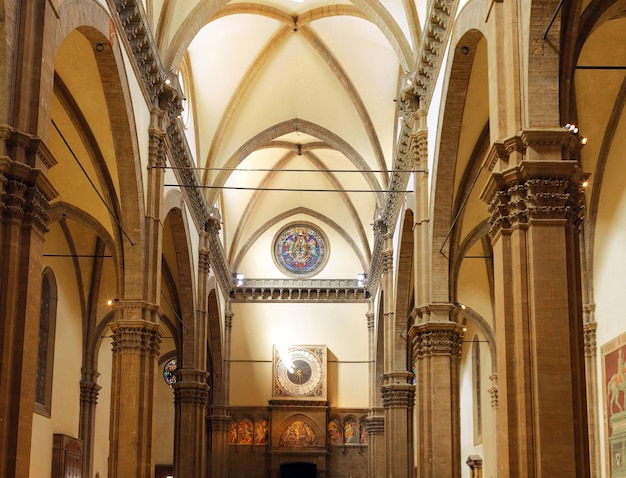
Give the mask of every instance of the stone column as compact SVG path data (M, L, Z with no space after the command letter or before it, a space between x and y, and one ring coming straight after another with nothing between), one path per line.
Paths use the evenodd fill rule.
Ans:
M598 477L602 476L600 454L601 450L600 429L600 411L603 407L598 397L597 386L598 382L597 369L597 357L596 334L597 324L594 319L595 303L584 306L583 311L586 317L584 327L584 346L586 382L587 405L590 457L590 468L592 477Z
M385 476L385 418L382 409L376 409L371 411L369 416L365 420L365 427L368 439L368 476L372 477Z
M211 434L211 453L210 476L213 478L224 478L228 477L228 435L231 418L226 407L218 406L213 406L208 421Z
M407 366L406 347L399 342L400 331L396 324L395 315L393 253L393 243L391 234L386 234L383 255L384 324L384 367L382 393L384 412L384 432L386 448L386 469L385 476L403 478L413 475L413 409L415 388L413 384L413 373L406 370Z
M573 160L560 160L568 132L530 130L495 146L501 170L494 170L483 194L491 212L490 233L494 256L495 322L498 371L498 474L500 478L549 476L572 477L589 476L589 460L585 382L579 235L583 175Z
M49 220L48 210L49 202L56 194L42 171L0 156L0 261L2 273L0 277L0 362L5 372L0 391L0 476L8 478L29 476L33 411L34 407L40 308L43 242ZM12 136L16 140L25 140L21 145L24 149L31 149L28 154L36 156L39 145L26 135L0 130L0 135Z
M209 387L207 383L208 373L200 370L180 369L176 371L177 380L173 387L174 391L175 417L176 428L174 450L174 476L203 478L207 476L207 467L205 459L207 446L205 425L209 396Z
M460 362L463 332L462 326L450 320L454 308L453 304L432 304L418 310L420 322L410 328L409 333L416 362L416 384L417 396L416 400L417 418L417 454L420 459L417 465L418 476L425 478L436 477L461 477L460 436L460 403L459 392Z
M110 433L109 478L150 478L154 475L155 455L154 447L156 435L155 426L156 381L159 377L158 368L158 361L161 338L156 320L157 308L140 301L120 301L117 313L121 316L110 325L113 334L112 349L112 375Z
M79 437L83 442L83 449L82 470L83 476L90 477L93 475L93 463L94 447L95 427L96 409L98 397L101 386L97 384L97 379L100 374L94 370L88 370L83 368L80 386L80 408L79 431Z
M367 323L369 346L369 377L370 408L369 415L365 421L365 425L368 438L368 464L369 476L384 476L385 472L385 447L384 424L384 412L382 399L380 374L377 369L379 365L382 369L382 364L378 364L376 358L376 338L375 315L369 310L366 315Z

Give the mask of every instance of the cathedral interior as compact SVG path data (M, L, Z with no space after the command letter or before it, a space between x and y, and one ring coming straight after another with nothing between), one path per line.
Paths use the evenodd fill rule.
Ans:
M626 132L626 0L3 0L0 9L0 478L387 478L626 477L626 320L622 315L626 265Z

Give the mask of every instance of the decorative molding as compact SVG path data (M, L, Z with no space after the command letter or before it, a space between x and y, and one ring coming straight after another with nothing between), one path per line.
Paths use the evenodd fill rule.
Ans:
M458 0L434 0L429 2L429 7L423 31L421 46L418 56L417 70L413 76L414 81L413 90L422 104L427 105L432 95L438 73L442 63L444 51L450 34L451 26L458 4Z
M414 163L415 148L413 142L420 139L413 134L413 128L416 118L424 112L418 109L417 98L406 92L399 99L399 112L402 119L395 154L394 163L390 173L390 180L383 207L376 211L376 215L374 219L374 242L371 261L368 276L367 290L370 297L376 294L383 271L383 260L384 240L386 235L393 230L401 209L404 204L405 193Z
M242 285L232 288L230 296L232 302L255 302L259 301L272 302L369 302L369 296L366 288L359 286L357 280L347 279L244 279Z

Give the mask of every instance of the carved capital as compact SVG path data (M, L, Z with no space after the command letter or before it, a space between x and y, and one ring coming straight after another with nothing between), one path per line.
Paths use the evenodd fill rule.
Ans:
M97 403L99 392L102 387L94 382L90 382L81 380L80 385L80 402L84 404L89 405L95 406Z
M385 427L385 423L384 416L367 416L364 421L366 431L368 435L380 435L384 434Z
M166 164L166 148L165 141L166 135L165 131L155 128L150 128L149 133L149 164L153 167L163 168Z
M47 232L50 220L49 209L49 199L50 195L44 193L39 185L28 178L6 176L0 171L0 214L5 217L31 225L37 230L42 233Z
M492 409L495 410L498 408L498 393L497 380L497 376L496 374L492 374L489 378L490 378L492 383L492 387L489 388L488 393L490 394L491 404Z
M577 228L582 221L584 196L582 184L586 176L572 162L524 161L520 165L500 173L494 172L488 186L483 194L483 198L490 197L488 209L491 215L489 236L493 239L501 232L516 227L523 227L535 220L561 220Z
M230 310L225 312L225 327L230 328L232 328L232 323L234 315L234 313Z
M232 422L232 417L228 415L219 415L213 414L207 418L210 429L213 432L219 432L226 433L229 431L231 420Z
M208 275L210 272L210 255L209 250L205 249L199 249L199 256L198 260L199 264L199 269L202 274Z
M438 355L450 355L451 357L460 359L462 346L463 328L456 322L427 322L412 326L410 331L410 335L412 342L414 356L418 359L422 359L426 357Z
M583 329L584 337L584 352L586 357L590 357L595 358L597 349L596 340L596 335L597 323L595 322L584 323Z
M154 356L158 356L161 340L158 328L158 324L151 322L136 320L118 320L110 325L113 335L112 348L113 354L138 352Z
M411 384L387 384L382 387L383 404L384 408L413 408L415 401L415 386Z
M180 381L178 381L172 385L174 392L174 401L175 405L189 405L204 408L208 405L209 393L209 388L208 384L200 382Z

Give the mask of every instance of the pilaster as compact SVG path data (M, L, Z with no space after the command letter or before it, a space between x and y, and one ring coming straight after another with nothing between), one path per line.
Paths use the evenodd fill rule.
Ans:
M120 301L117 320L110 325L113 334L112 347L112 374L109 469L109 478L151 478L154 472L155 458L155 424L156 381L158 377L158 360L161 337L158 323L154 319L159 310L154 306L141 301Z
M49 202L56 194L43 172L5 157L0 157L0 271L0 358L3 369L11 371L0 389L0 476L9 478L28 476L29 471L37 361L37 350L41 293L42 259L44 236L47 231ZM26 149L34 148L35 157L40 145L39 140L29 144L21 144Z
M418 444L417 455L421 458L417 464L418 476L426 478L433 477L461 477L460 438L460 399L459 394L460 366L463 332L462 326L449 320L436 320L451 316L453 308L452 304L435 304L422 308L418 313L424 318L430 319L410 327L409 334L413 348L413 354L416 359L416 399Z
M96 410L97 402L101 388L97 383L97 379L100 374L95 370L90 370L83 368L80 386L80 409L79 432L79 437L83 442L82 472L84 476L93 476L93 465Z
M529 130L493 146L494 169L482 197L489 205L494 261L495 305L498 376L498 474L502 477L534 477L558 474L563 477L589 476L589 462L583 324L582 313L579 230L582 214L584 175L573 160L560 159L567 151L571 139L558 130ZM555 397L567 398L554 407Z
M377 407L371 410L369 415L365 420L365 426L368 437L368 476L373 477L385 476L386 450L384 409Z
M208 419L208 423L211 434L211 455L210 476L213 478L226 478L228 475L228 435L230 424L232 418L228 413L227 407L218 407L212 406L210 415Z
M174 452L175 476L190 476L202 478L207 476L207 465L205 460L207 443L207 435L205 426L209 395L209 386L207 382L208 373L200 370L180 369L176 371L177 381L173 386L174 392L175 416L176 428Z

